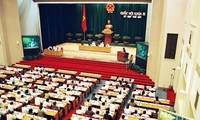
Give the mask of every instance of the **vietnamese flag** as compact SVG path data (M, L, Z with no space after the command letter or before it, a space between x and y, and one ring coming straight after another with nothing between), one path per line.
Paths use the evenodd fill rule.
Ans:
M83 14L82 18L83 16L82 21L82 27L84 34L87 30L87 26L86 19L86 10L85 5L84 3L83 8L82 13L83 11Z

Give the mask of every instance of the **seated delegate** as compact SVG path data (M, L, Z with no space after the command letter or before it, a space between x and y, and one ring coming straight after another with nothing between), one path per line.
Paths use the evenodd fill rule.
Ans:
M93 41L91 44L91 46L96 46L96 43Z
M46 49L48 50L59 51L59 47L57 46L52 46L54 47L50 46Z
M111 46L108 44L107 43L105 47L109 48Z
M101 42L99 45L99 47L104 47L104 42Z

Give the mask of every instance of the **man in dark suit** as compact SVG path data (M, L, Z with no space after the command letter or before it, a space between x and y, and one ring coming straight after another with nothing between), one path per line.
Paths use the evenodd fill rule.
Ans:
M125 52L124 55L124 62L125 64L128 60L129 53L127 52ZM125 67L128 68L128 65Z
M109 111L107 109L106 112L104 115L104 119L110 120L114 120L113 119L111 115L109 115Z

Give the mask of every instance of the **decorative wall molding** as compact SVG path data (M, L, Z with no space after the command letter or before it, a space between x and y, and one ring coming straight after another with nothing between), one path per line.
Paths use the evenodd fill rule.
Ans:
M191 27L196 28L197 28L197 25L195 24L190 24Z
M187 51L186 49L188 55L190 59L192 58L192 54L189 48L190 47L187 47Z
M183 37L182 39L182 45L183 43L183 46L185 41Z
M198 64L196 64L196 70L200 78L200 65Z

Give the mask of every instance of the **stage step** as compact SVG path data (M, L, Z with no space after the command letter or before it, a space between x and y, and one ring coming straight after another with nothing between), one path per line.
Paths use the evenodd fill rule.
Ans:
M84 60L68 58L60 58L56 57L44 56L44 57L38 60L26 61L20 61L19 64L31 65L33 69L36 66L42 66L58 69L73 70L78 72L78 73L82 72L86 72L100 74L102 75L102 79L105 80L109 80L111 76L117 76L131 78L135 79L135 82L133 82L137 84L154 85L154 82L146 75L142 75L137 72L130 70L126 70L126 65L118 63L102 62L88 60Z

